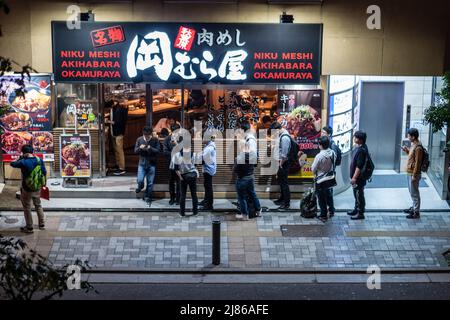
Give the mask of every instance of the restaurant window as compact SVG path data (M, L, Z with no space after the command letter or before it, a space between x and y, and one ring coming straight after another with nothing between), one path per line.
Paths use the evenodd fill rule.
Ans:
M99 125L98 112L99 112L98 93L98 88L97 84L73 84L59 83L56 85L58 120L58 126L64 128L75 128L75 126L79 129L98 129Z
M146 91L145 84L104 84L104 102L103 115L105 124L104 129L105 158L106 166L111 172L115 168L116 164L112 135L114 118L112 111L113 108L123 108L127 110L127 114L126 119L122 119L125 123L125 130L123 140L123 147L125 158L125 162L127 170L133 172L137 171L137 165L136 156L134 151L135 143L138 137L142 135L142 130L146 123L147 116L146 99Z
M153 99L153 104L152 123L153 129L157 134L161 136L161 131L165 131L164 128L170 131L172 125L176 123L181 126L182 122L181 113L182 115L182 93L181 89L158 89L153 91L152 95ZM187 90L185 90L184 101L186 106L187 98Z

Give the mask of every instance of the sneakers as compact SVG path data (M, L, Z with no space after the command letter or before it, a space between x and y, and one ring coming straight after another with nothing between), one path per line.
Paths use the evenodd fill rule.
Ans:
M27 234L30 234L34 232L33 229L34 228L22 227L21 226L20 231Z
M179 216L181 217L185 217L185 214L181 212L178 212Z
M240 214L236 214L236 217L235 215L236 220L244 221L248 221L249 220L248 216Z
M39 225L39 230L45 230L45 226L46 225L43 224Z
M255 215L257 217L261 217L262 213L262 208L258 209L260 210L256 210Z
M124 170L119 169L115 170L113 174L117 176L120 176L126 174L126 171Z
M419 219L420 217L420 213L417 212L417 213L412 212L405 218L410 219Z

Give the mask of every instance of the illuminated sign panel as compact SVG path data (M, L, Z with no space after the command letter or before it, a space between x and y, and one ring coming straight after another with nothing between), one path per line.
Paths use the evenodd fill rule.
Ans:
M65 22L52 22L53 52L53 70L56 82L165 82L174 83L185 82L230 84L237 83L270 83L319 84L321 59L322 24L251 24L233 23L229 24L207 23L156 23L134 22L130 23L110 22L81 22L81 29L68 30Z

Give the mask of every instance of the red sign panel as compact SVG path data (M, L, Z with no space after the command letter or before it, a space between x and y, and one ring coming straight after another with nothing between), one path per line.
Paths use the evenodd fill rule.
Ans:
M122 26L114 26L106 28L91 31L91 39L94 47L99 47L113 44L117 43L124 42L125 40L124 32Z
M175 40L174 47L185 51L190 51L192 45L195 38L196 31L194 29L186 27L180 26L178 33L178 34Z

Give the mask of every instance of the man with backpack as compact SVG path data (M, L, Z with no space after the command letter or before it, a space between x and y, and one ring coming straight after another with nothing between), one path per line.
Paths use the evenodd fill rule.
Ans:
M342 157L342 153L338 145L332 140L333 130L330 126L326 126L322 128L322 133L321 135L329 138L330 142L330 149L333 150L336 156L335 163L334 162L335 167L339 166L341 165ZM334 205L333 194L333 188L331 188L331 196L330 200L331 200L330 208L328 214L330 218L334 216L335 209Z
M40 191L42 187L46 185L46 174L47 174L44 162L39 158L33 155L33 147L29 145L24 145L21 150L22 156L16 161L11 163L12 167L21 169L22 177L21 190L20 197L24 211L26 226L20 228L21 231L25 233L33 233L33 221L31 211L31 204L33 203L37 213L38 219L38 226L40 230L45 230L44 214L40 198Z
M415 128L410 128L407 133L409 139L411 143L411 147L409 148L406 146L402 146L402 150L408 155L407 166L408 188L413 202L413 206L403 211L408 214L407 219L416 219L420 218L420 205L421 201L419 189L419 185L421 177L421 173L424 160L428 161L425 156L426 152L422 144L419 139L419 131Z
M371 177L374 168L367 145L366 146L367 134L363 131L356 131L353 136L353 141L356 146L353 152L353 155L350 167L350 173L351 183L355 200L355 208L351 211L346 213L350 215L352 220L358 220L365 219L365 203L364 188L367 182Z
M289 169L292 162L294 158L298 156L298 145L296 151L294 144L297 145L293 140L287 130L283 128L279 122L275 121L270 125L271 135L273 135L272 130L279 130L279 168L277 173L277 177L280 187L280 198L273 202L278 205L280 205L279 210L288 210L290 207L290 192L288 180Z

